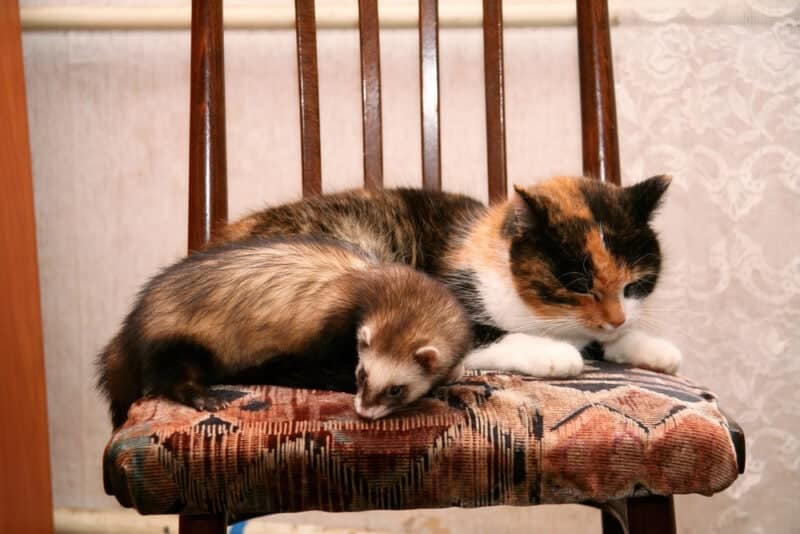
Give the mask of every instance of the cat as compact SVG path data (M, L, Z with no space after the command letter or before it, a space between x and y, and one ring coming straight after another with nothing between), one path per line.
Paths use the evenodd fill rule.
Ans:
M583 367L581 349L599 341L606 360L675 374L683 358L680 350L668 341L637 329L636 323L658 281L661 270L662 256L658 238L650 223L670 183L669 176L654 176L625 188L582 177L555 177L524 188L517 186L510 200L488 207L465 195L412 189L358 190L314 197L256 212L224 227L212 245L258 236L325 234L355 244L385 262L399 262L427 272L447 285L459 298L472 319L475 346L464 362L466 367L517 372L540 377L567 377L579 374Z

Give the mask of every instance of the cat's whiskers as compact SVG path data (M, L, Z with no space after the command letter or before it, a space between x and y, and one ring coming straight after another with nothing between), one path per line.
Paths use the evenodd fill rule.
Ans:
M638 321L639 326L645 329L651 328L656 330L660 330L668 328L672 325L674 326L674 324L661 318L652 316L641 316Z
M514 316L509 318L513 320L519 327L520 331L529 333L531 335L548 335L568 333L573 331L580 325L574 318L539 318L532 316L520 317L522 316Z
M591 274L587 268L587 263L590 259L589 256L585 256L583 260L582 265L583 275L587 281L591 278Z
M663 320L674 317L683 313L683 310L675 307L648 303L649 304L642 305L639 309L639 317L652 318Z

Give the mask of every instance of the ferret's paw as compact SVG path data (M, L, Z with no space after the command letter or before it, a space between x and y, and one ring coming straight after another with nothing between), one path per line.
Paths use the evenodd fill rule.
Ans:
M227 401L217 398L210 394L206 394L204 395L198 395L193 397L191 403L192 406L199 411L205 411L216 412L225 409L228 405Z
M647 334L643 332L633 331L612 343L605 345L604 350L606 360L617 363L630 365L670 374L675 374L678 370L682 361L682 353L677 347L667 340Z
M583 360L579 351L569 343L548 338L517 333L507 335L492 345L477 350L470 354L465 361L466 368L495 369L516 372L538 377L558 378L576 376L583 370Z

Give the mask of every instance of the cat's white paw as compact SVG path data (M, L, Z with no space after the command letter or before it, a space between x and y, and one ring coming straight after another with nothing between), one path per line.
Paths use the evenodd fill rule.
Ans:
M475 369L491 369L515 372L538 377L569 377L579 375L583 368L583 360L579 351L569 343L548 338L535 336L519 333L513 333L505 336L493 344L476 350L469 354L464 362L466 368Z
M622 364L626 364L671 374L675 374L678 370L682 361L682 352L674 345L665 339L653 336L640 331L631 331L616 341L605 345L604 350L606 360Z

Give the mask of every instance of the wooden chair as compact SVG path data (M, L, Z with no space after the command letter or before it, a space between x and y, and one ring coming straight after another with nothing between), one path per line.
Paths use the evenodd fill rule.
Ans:
M190 251L201 249L227 220L225 121L222 0L194 0L192 11L190 169L188 239ZM620 171L608 12L606 0L577 0L583 154L583 167L585 175L620 184ZM504 199L507 191L505 139L502 0L483 0L483 21L489 196L491 203ZM303 195L321 194L320 137L314 0L295 0L298 69L299 79ZM383 179L381 124L381 93L377 4L374 0L359 0L363 122L364 186L373 189L382 187ZM419 13L423 188L434 190L441 189L438 45L438 17L436 0L419 0ZM603 533L644 532L675 533L673 496L651 495L608 500L602 503L585 502L602 509ZM196 508L181 510L180 532L223 532L228 518L224 513L206 515ZM119 455L106 463L106 489L126 505L135 505L127 493L119 488L130 484L130 473L120 475ZM744 470L744 438L740 428L731 420L723 417L720 421L725 427L734 451L734 470ZM107 454L119 443L112 438ZM714 397L708 392L700 394L706 401ZM697 491L711 493L713 489L700 487Z

